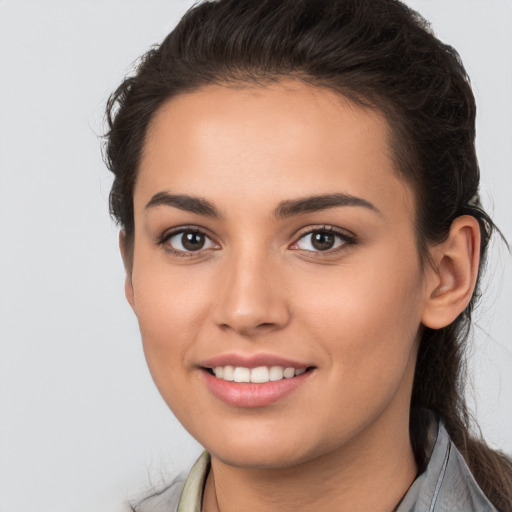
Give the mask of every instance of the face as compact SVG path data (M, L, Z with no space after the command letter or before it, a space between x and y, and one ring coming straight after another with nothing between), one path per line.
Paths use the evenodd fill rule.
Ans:
M329 91L291 81L267 86L235 89L215 85L174 98L157 112L148 132L134 195L135 235L132 272L127 281L127 296L138 318L149 369L163 398L188 431L219 460L242 467L283 467L361 446L377 445L391 428L406 430L419 327L425 300L424 274L420 265L414 231L414 199L411 190L397 175L389 149L389 128L381 115L362 108Z

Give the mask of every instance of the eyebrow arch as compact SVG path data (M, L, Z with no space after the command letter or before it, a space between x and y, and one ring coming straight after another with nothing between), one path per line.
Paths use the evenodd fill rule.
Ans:
M185 211L204 216L215 218L221 218L221 213L212 203L205 199L182 194L176 195L164 191L155 193L145 207L146 210L162 205L174 207Z
M381 213L373 204L364 199L352 195L340 193L329 194L306 197L293 200L289 200L281 202L274 211L274 216L278 218L284 218L302 214L316 212L335 207L350 206L364 207L379 214ZM215 218L222 218L220 211L210 202L205 199L182 194L176 195L163 191L154 194L145 207L146 210L162 205L173 207L199 215Z
M279 204L273 214L278 218L283 218L308 213L316 212L335 207L349 206L353 206L366 208L380 214L382 213L371 203L364 199L352 195L339 193L321 195L306 197L293 200L284 201Z

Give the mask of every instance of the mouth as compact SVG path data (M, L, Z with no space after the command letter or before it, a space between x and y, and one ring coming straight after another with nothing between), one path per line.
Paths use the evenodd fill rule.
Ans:
M239 366L228 365L224 366L216 366L203 369L215 378L228 382L241 383L263 384L271 382L276 382L287 379L292 379L313 370L315 367L306 367L298 368L274 365L272 366L260 366L253 368Z
M242 357L235 361L231 358L220 358L220 359L200 367L206 386L215 397L232 407L241 408L259 408L266 407L283 400L289 395L297 393L299 389L303 388L315 372L316 366L304 366L290 361L280 360L269 361L267 365L257 358L244 362Z

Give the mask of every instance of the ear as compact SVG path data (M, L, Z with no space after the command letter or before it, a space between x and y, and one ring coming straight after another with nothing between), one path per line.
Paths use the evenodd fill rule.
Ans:
M478 273L480 258L480 230L478 222L474 217L465 215L457 218L452 224L448 237L445 241L431 249L431 267L426 271L430 274L427 280L427 296L422 318L423 325L433 329L439 329L452 323L468 304L472 296L475 286Z
M133 257L133 249L134 251L133 243L128 241L125 231L121 230L119 234L119 247L126 273L125 282L125 295L132 309L135 309L134 293L132 281Z

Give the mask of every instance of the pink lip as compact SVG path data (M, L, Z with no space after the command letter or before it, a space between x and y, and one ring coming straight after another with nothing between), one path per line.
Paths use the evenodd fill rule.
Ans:
M314 365L308 363L295 361L270 354L258 354L248 355L231 353L214 357L200 363L199 366L206 368L213 368L219 366L227 366L229 365L250 368L254 368L262 366L281 366L285 368L289 368L291 367L297 369L306 368Z
M286 368L304 369L314 366L311 364L297 361L270 354L255 354L251 355L232 353L228 353L211 358L200 363L202 377L210 391L213 395L229 405L236 407L249 408L264 407L279 401L306 383L314 371L308 371L301 375L288 379L263 383L238 383L217 378L206 370L220 366L229 366L251 368L263 366L279 366Z
M220 379L205 370L201 370L202 375L211 393L216 397L231 406L243 408L251 408L264 407L272 404L284 398L305 384L314 371L308 371L303 374L289 379L285 379L258 384L252 383L237 383Z

